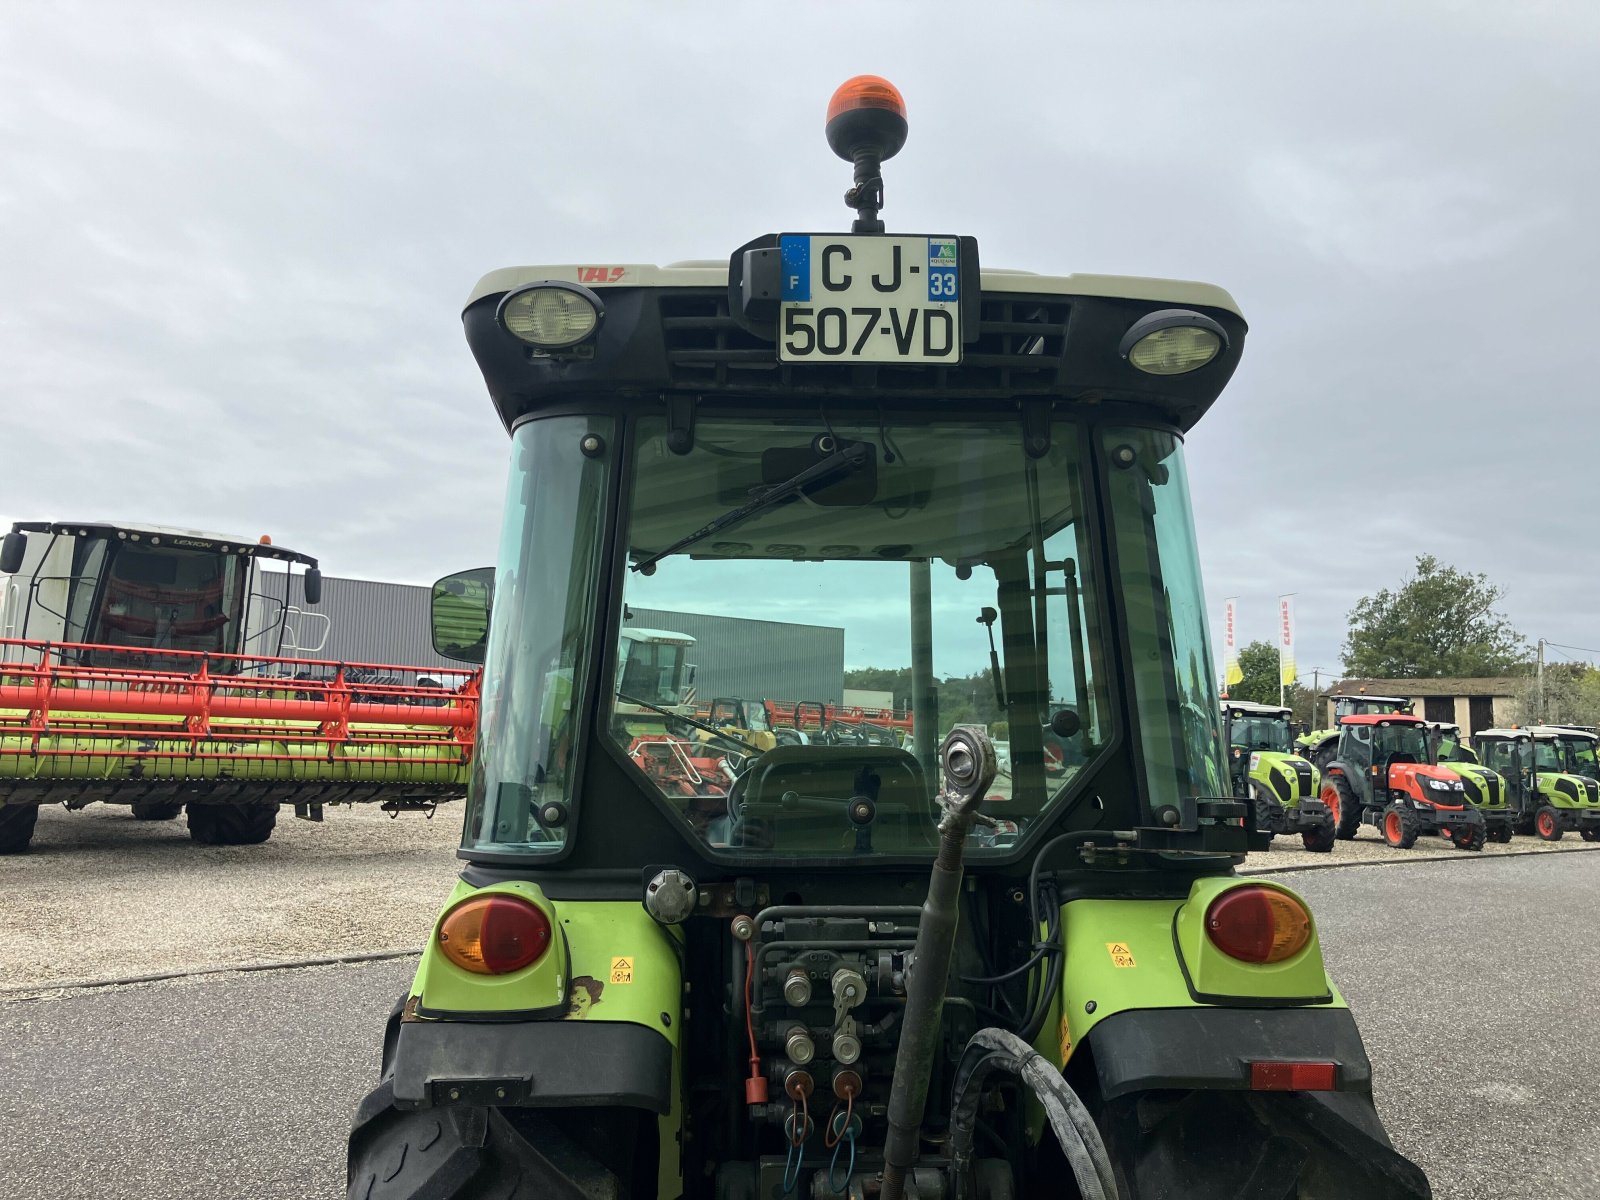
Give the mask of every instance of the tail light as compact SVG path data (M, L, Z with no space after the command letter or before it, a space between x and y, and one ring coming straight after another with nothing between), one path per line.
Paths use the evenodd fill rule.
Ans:
M1282 962L1300 952L1311 939L1310 913L1296 898L1287 893L1262 885L1247 885L1225 891L1212 902L1206 913L1205 929L1212 942L1227 955L1244 962L1262 964Z
M1259 1091L1336 1091L1337 1077L1337 1064L1327 1062L1251 1061L1251 1089Z
M531 966L549 949L552 939L551 924L542 910L519 897L497 893L470 898L450 910L442 920L437 937L441 951L456 966L473 973L491 975L506 974Z

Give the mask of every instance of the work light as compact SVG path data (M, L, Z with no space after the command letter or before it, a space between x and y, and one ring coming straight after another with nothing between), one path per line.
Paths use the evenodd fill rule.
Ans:
M506 294L497 311L498 323L516 338L540 350L557 350L572 347L591 337L598 328L604 313L604 305L596 294L580 285L558 281L546 281Z
M1162 376L1184 374L1206 366L1227 344L1227 336L1220 324L1202 314L1188 310L1168 309L1150 313L1136 321L1125 333L1119 345L1120 355L1143 373Z

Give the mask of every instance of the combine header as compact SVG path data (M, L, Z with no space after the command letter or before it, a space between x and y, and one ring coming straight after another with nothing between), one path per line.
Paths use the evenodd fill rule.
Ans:
M325 804L375 801L398 808L428 805L463 794L477 711L477 675L374 664L337 663L279 653L326 637L327 621L288 602L289 568L301 564L300 586L308 606L320 599L320 575L313 558L258 542L145 526L26 524L16 525L0 552L4 600L0 661L0 853L27 849L41 804L61 803L73 810L98 802L128 805L139 820L173 819L187 806L190 835L203 844L251 844L269 838L281 803L293 803L297 815L320 821ZM262 572L261 563L284 562L286 572Z

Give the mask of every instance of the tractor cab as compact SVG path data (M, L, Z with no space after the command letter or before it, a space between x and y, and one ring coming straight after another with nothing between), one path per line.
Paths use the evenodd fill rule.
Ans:
M1559 841L1566 831L1577 831L1585 841L1600 840L1600 776L1595 767L1597 735L1571 727L1538 725L1526 727L1486 729L1473 737L1484 764L1505 778L1509 804L1517 831L1549 841Z
M1433 764L1426 722L1408 713L1351 714L1340 721L1337 751L1324 770L1322 796L1335 815L1340 838L1352 838L1363 822L1375 826L1390 845L1406 850L1423 834L1439 834L1463 850L1482 850L1488 832L1483 814L1467 800L1462 779L1456 772Z
M259 540L156 526L102 523L17 522L0 547L0 638L72 644L76 664L175 669L170 651L263 657L316 653L326 641L328 619L301 608L320 600L321 580L316 558ZM303 567L297 590L291 587L295 566Z
M387 1031L381 1084L361 1105L349 1140L349 1197L524 1195L730 1200L792 1196L996 1200L1037 1195L1119 1195L1317 1194L1325 1200L1420 1200L1428 1184L1383 1136L1355 1023L1327 976L1309 909L1289 888L1233 873L1261 837L1229 784L1183 445L1239 364L1247 326L1227 292L1201 283L1000 269L981 261L977 238L951 229L887 230L882 165L907 139L904 100L886 80L860 76L837 91L826 115L829 146L850 164L849 230L819 230L815 214L723 246L721 260L660 266L595 259L493 270L471 290L461 319L509 446L499 579L492 615L461 874ZM692 615L697 659L754 697L843 697L846 666L878 673L907 714L792 713L791 727L841 733L770 746L701 718L664 665L688 645L655 639L650 677L634 684L628 669L649 640L626 624L629 611ZM629 725L640 701L666 714L650 736ZM978 713L1008 733L1006 777ZM841 736L853 721L886 739ZM1048 220L1039 252L1060 253ZM827 630L828 653L798 627Z
M1508 787L1505 778L1495 770L1482 764L1477 755L1463 740L1457 723L1427 721L1430 760L1436 765L1450 769L1461 779L1465 796L1484 815L1488 842L1507 842L1511 840L1515 825L1514 813L1508 802Z
M1234 794L1251 801L1257 829L1271 833L1301 833L1305 849L1325 852L1331 850L1335 839L1332 815L1319 798L1319 774L1314 765L1294 752L1290 708L1226 699L1222 703L1230 773Z
M1334 694L1327 697L1334 705L1334 728L1308 731L1296 740L1296 749L1321 770L1337 753L1340 742L1340 725L1346 717L1412 712L1414 702L1400 697L1373 696L1363 693L1351 694Z

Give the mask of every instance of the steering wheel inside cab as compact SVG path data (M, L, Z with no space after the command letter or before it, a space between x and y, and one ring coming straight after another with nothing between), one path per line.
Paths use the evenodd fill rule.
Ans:
M920 851L935 846L937 817L932 794L919 762L902 748L882 746L781 745L757 757L735 783L729 797L731 847L849 853Z

